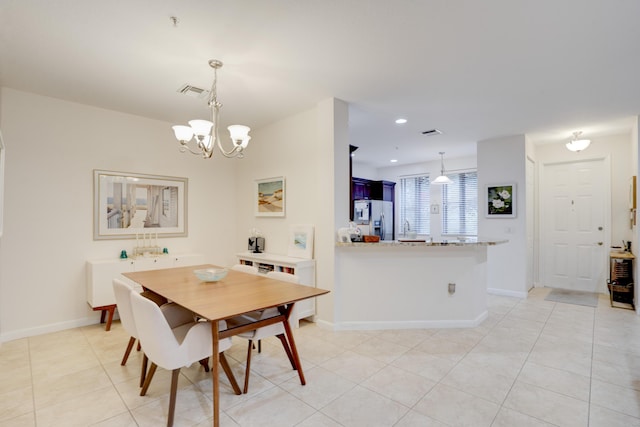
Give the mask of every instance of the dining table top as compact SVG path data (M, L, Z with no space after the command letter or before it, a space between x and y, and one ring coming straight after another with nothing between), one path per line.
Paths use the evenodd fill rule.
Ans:
M328 290L272 279L264 275L258 275L236 271L229 268L228 274L223 279L216 282L204 282L197 278L193 272L198 269L223 268L209 264L192 266L124 273L123 275L149 290L161 295L177 304L187 308L203 318L209 320L220 320L229 318L253 311L290 304L305 299L327 294Z

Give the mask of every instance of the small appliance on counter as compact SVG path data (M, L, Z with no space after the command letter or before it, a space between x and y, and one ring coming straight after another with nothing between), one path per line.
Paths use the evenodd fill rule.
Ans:
M248 239L248 250L253 253L260 253L264 252L265 248L265 240L262 236L260 231L256 227L249 230L250 237Z
M254 253L260 253L264 252L265 246L265 239L262 237L249 237L248 240L248 250Z

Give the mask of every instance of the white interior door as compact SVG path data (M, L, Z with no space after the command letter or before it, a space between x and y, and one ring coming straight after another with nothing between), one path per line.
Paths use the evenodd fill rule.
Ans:
M545 165L541 196L542 253L544 286L594 292L605 292L604 270L606 272L606 244L607 236L605 220L605 190L606 177L604 159Z

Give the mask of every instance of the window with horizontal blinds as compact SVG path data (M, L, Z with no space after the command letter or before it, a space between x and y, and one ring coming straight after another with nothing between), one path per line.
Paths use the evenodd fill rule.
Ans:
M429 175L417 175L415 176L400 177L399 212L399 230L398 234L403 234L405 222L408 221L411 229L419 234L430 234L430 221L429 212L430 200Z
M447 175L453 182L443 186L442 234L466 235L477 235L478 231L478 196L477 171L470 171L459 173L448 173Z

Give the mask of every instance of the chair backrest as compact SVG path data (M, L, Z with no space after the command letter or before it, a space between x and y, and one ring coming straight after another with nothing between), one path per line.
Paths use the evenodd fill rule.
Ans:
M267 273L266 276L273 279L290 282L292 283L299 284L300 280L298 276L292 274L281 272L276 272L272 271Z
M233 266L232 265L231 269L237 271L252 274L258 274L258 268L251 265L237 264Z
M130 295L131 306L140 340L148 357L160 367L174 369L169 366L173 357L170 355L178 352L179 344L173 332L160 308L152 301L132 291Z
M161 309L152 301L134 292L130 293L132 310L141 343L146 354L153 363L167 370L171 370L185 366L212 355L211 322L195 322L182 325L172 329L168 323ZM219 351L224 351L231 347L231 338L226 338L219 341ZM219 328L227 328L225 322L219 321Z
M112 284L121 323L125 330L134 338L138 338L138 334L132 311L130 295L133 291L133 287L122 281L114 278Z

